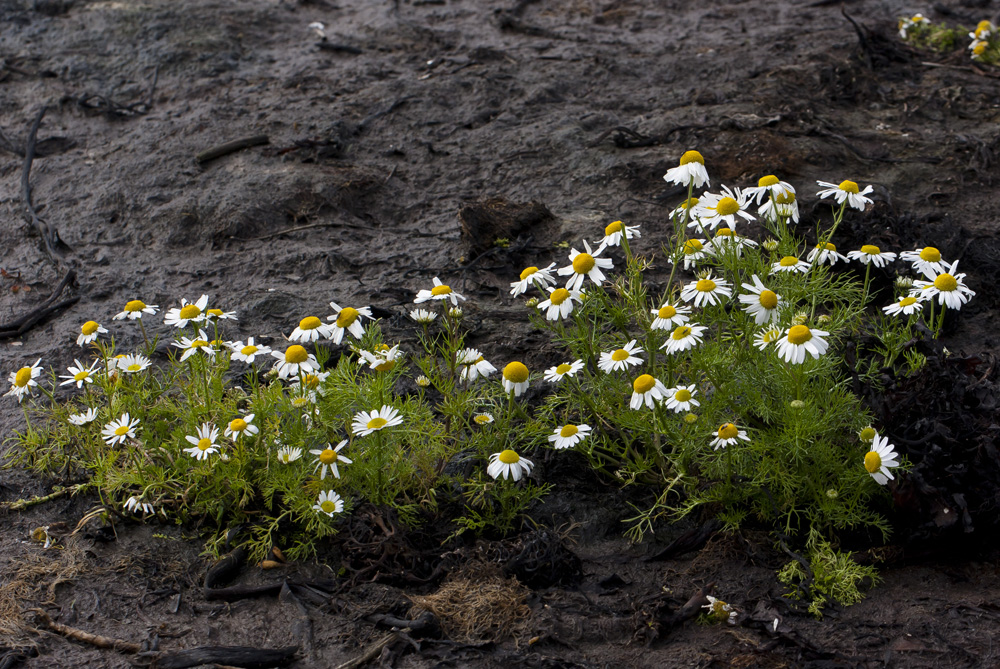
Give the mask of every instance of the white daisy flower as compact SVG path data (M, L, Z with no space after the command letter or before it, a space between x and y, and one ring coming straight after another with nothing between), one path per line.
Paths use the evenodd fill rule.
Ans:
M249 337L246 344L241 341L232 342L229 347L232 351L232 358L250 364L254 363L257 356L265 356L272 352L270 348L264 345L256 345L254 337Z
M692 384L688 386L678 386L671 388L666 391L666 400L664 404L665 408L675 411L676 413L689 412L696 406L701 405L694 397L696 390L696 385Z
M398 344L390 348L383 343L377 351L356 350L369 365L369 368L381 372L387 372L392 370L395 366L397 360L401 359L403 355Z
M87 321L80 328L81 332L76 341L77 345L82 347L97 340L100 334L105 334L109 331L95 321Z
M946 263L943 262L940 252L937 248L928 246L914 251L908 251L900 253L899 258L904 261L910 262L913 269L923 275L931 279L937 275L945 272L945 267Z
M870 450L865 456L864 465L866 470L878 484L885 485L894 478L889 470L899 466L898 456L892 445L888 443L887 438L875 435Z
M896 259L896 253L892 252L881 252L878 246L870 245L863 245L859 251L849 251L847 254L848 257L859 261L863 264L872 264L876 267L883 267Z
M127 439L136 437L136 429L140 422L140 419L131 419L129 413L125 412L118 420L113 420L104 426L102 430L102 437L109 446L113 446L117 444L124 444Z
M639 226L627 226L621 220L610 223L605 229L605 236L598 243L600 247L620 246L623 234L626 240L641 237Z
M630 402L630 408L633 410L640 410L644 404L649 409L655 408L655 403L662 400L670 394L670 392L661 381L648 374L642 374L633 381L633 392Z
M318 372L316 373L308 373L302 374L291 381L289 385L290 389L303 395L313 395L312 402L315 403L315 391L317 391L322 395L326 395L322 385L330 375L330 372Z
M742 309L754 318L756 324L760 325L777 320L779 314L778 310L781 303L781 296L768 289L755 273L752 277L753 284L742 283L742 287L751 293L740 295L738 299L746 306Z
M537 309L545 311L547 320L553 321L567 318L573 311L573 301L580 302L582 293L577 290L569 290L565 288L552 289L554 288L548 288L550 298L537 304Z
M770 198L758 208L758 214L771 222L777 222L781 220L790 221L794 224L798 224L800 220L800 214L799 207L796 196L794 192L790 192L785 194Z
M720 304L723 297L731 299L732 293L730 284L721 278L713 279L710 272L705 278L694 281L686 285L679 296L683 301L688 302L693 300L696 307Z
M784 256L778 261L772 264L770 273L773 274L779 272L800 273L804 273L808 272L810 268L810 264L801 260L794 256Z
M732 423L727 423L720 426L717 431L716 436L710 443L714 450L728 446L736 445L741 440L749 442L750 440L745 430L740 430L737 426Z
M900 298L898 302L889 305L882 308L885 313L890 316L897 315L911 315L920 311L923 305L916 297L910 296L905 296Z
M644 361L635 355L644 352L642 348L636 345L636 340L633 339L622 348L617 349L611 352L602 352L599 359L598 368L605 372L609 373L626 369L630 366L639 364Z
M479 413L473 416L473 421L479 425L485 425L494 422L494 418L491 414L487 412L482 412L484 413Z
M97 412L96 408L91 407L86 410L88 411L78 414L73 414L68 417L68 422L73 425L82 426L95 420L97 416Z
M554 262L545 268L539 268L535 266L528 267L521 272L519 281L512 282L511 285L510 295L515 297L526 292L529 286L533 284L540 290L544 290L555 284L556 279L551 275L556 266Z
M976 29L968 34L968 38L975 40L986 41L992 36L996 29L994 25L988 20L982 20L977 25Z
M763 199L768 197L772 199L780 196L795 195L795 190L789 183L779 180L775 175L769 175L759 178L757 186L745 189L748 199L755 200L759 206Z
M126 354L117 359L115 367L118 370L128 374L134 374L142 372L149 368L152 364L149 358L140 354Z
M745 237L736 234L731 228L723 226L717 229L713 238L706 246L706 251L718 255L725 253L728 249L732 249L737 256L741 256L744 247L752 246L756 246L757 242Z
M699 188L706 185L710 185L709 177L704 163L704 159L701 153L692 149L683 154L677 167L670 168L663 177L665 181L686 187L693 183L693 188Z
M86 367L79 361L74 359L75 366L68 366L69 375L60 375L60 378L67 379L59 384L60 386L76 384L78 389L83 387L84 383L93 383L92 376L99 361L95 361L90 367Z
M175 307L168 310L164 320L165 324L183 328L187 326L189 322L193 322L197 323L205 320L204 311L207 307L209 296L204 294L194 303L188 303L186 299L182 298L182 304L180 308Z
M666 351L666 354L670 355L688 350L702 343L704 333L708 327L690 323L686 324L677 326L670 334L668 338L660 348Z
M339 494L333 491L323 491L319 494L317 502L312 508L318 513L323 513L331 517L336 513L342 513L345 504Z
M495 367L485 359L478 349L461 349L456 354L456 363L462 367L460 378L464 381L472 382L477 378L481 376L485 378L497 371Z
M310 316L302 319L289 337L290 341L305 343L314 342L320 339L332 339L332 330L331 326L324 324L318 317Z
M275 367L280 378L285 379L304 373L319 371L319 364L315 357L307 352L301 345L296 344L288 347L285 352L271 351L271 356L277 359Z
M695 266L701 261L707 258L710 252L710 248L706 244L706 239L691 238L686 240L682 248L683 268L688 270Z
M123 505L123 508L130 513L154 514L154 508L152 504L147 502L141 501L141 498L136 496L130 496Z
M340 451L348 444L348 440L343 440L334 448L329 443L325 449L316 449L310 450L310 453L317 456L317 462L314 471L319 471L321 480L325 479L328 470L334 478L340 478L338 466L338 462L351 465L353 461L340 454Z
M901 18L898 25L900 38L905 40L907 37L907 32L919 25L929 25L930 21L920 13L916 13L912 18Z
M498 453L493 453L490 457L490 463L487 470L488 475L495 479L502 477L506 479L510 478L517 482L523 476L528 477L533 466L531 461L521 457L513 450L508 449Z
M692 221L688 227L702 226L713 229L724 223L731 228L735 228L738 216L748 221L752 221L756 218L746 210L748 203L746 194L738 188L734 191L723 185L721 194L708 193L702 196L698 206L698 221Z
M566 449L571 448L591 434L591 427L585 424L576 425L572 424L567 424L558 429L557 427L552 435L548 436L548 441L557 449Z
M936 295L940 304L958 310L976 293L964 284L965 273L956 273L959 261L955 260L951 265L944 263L945 268L949 271L934 276L932 281L915 280L910 295L922 300L932 300Z
M218 308L209 308L204 311L205 319L209 322L217 323L218 321L225 320L230 320L237 321L238 319L235 311L231 311L227 312Z
M650 310L655 317L651 323L650 328L654 330L668 330L677 325L682 325L688 321L691 313L691 307L681 305L676 306L666 302L658 309Z
M565 362L545 370L543 380L553 383L558 383L564 378L573 376L582 369L585 365L582 360L578 359L572 362Z
M700 199L692 196L691 198L685 200L671 211L670 218L682 221L687 217L693 217L700 202Z
M205 460L210 455L220 451L216 442L219 432L218 428L211 424L206 422L201 425L196 431L196 436L188 435L184 438L193 446L182 450L198 460Z
M700 607L709 610L707 615L720 622L726 622L732 625L736 625L737 612L727 603L710 595L705 595L709 603ZM775 621L775 631L777 626L777 618Z
M529 370L522 362L514 361L506 365L502 373L502 385L506 393L513 392L515 397L519 396L529 387Z
M755 337L754 342L755 347L762 351L766 349L767 346L777 341L782 336L782 330L772 327L760 330Z
M838 260L847 263L849 261L847 257L837 252L837 247L833 244L828 242L824 244L817 244L815 248L810 251L807 257L809 263L823 264L827 263L832 266L836 264Z
M849 180L845 180L838 184L820 181L816 183L826 189L821 191L816 194L823 199L833 196L838 204L843 204L846 200L850 207L863 211L867 205L873 201L865 196L874 190L870 184L864 190L860 191L857 183Z
M249 414L242 417L238 417L229 422L224 432L224 437L231 438L234 442L239 438L244 436L249 437L258 434L259 428L252 424L255 414Z
M452 290L450 286L443 284L438 277L434 277L433 280L434 287L430 290L423 289L419 291L413 303L421 303L432 300L450 300L453 306L457 306L459 300L465 300L465 297Z
M605 248L601 247L593 252L586 240L583 242L586 252L581 253L573 247L569 255L570 265L558 269L557 273L561 276L570 276L565 287L572 292L580 289L586 277L600 286L606 277L601 269L613 269L613 261L608 258L598 258Z
M120 320L125 319L134 320L142 318L143 313L154 315L158 312L158 305L147 305L140 300L131 300L125 306L123 311L113 316L113 320Z
M214 357L215 351L211 345L208 336L203 329L199 329L197 336L193 338L183 337L178 341L174 342L172 345L182 350L183 352L180 358L180 362L185 360L199 351L209 357Z
M331 308L336 312L332 315L328 316L327 320L334 321L332 327L328 326L332 331L331 338L335 344L340 344L345 331L349 332L356 339L361 339L364 333L364 327L361 322L362 318L374 319L369 307L354 308L350 307L340 307L336 302L330 302Z
M432 323L438 316L437 312L421 309L415 309L410 311L409 315L412 320L425 325Z
M384 404L379 410L368 412L362 411L355 414L352 426L352 433L358 436L365 436L388 427L396 426L402 424L403 418L395 408Z
M289 464L299 459L302 455L302 449L288 446L282 446L277 451L277 460L284 464Z
M794 325L785 332L785 336L777 341L778 356L787 362L793 364L803 364L807 352L816 360L827 351L829 344L823 337L828 336L829 332L816 329L811 329L804 325Z

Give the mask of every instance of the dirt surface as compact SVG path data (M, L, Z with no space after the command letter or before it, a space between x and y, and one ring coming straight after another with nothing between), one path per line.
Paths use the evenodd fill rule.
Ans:
M895 18L915 12L970 25L997 12L993 2L941 2L936 10L897 1L846 2L847 12L868 31L860 38L837 4L722 0L496 2L451 0L363 2L0 0L0 231L0 324L15 320L41 306L68 270L76 270L75 302L17 337L0 340L0 371L35 361L61 370L72 361L79 324L94 317L105 322L131 298L166 307L205 293L239 315L240 334L275 343L302 315L324 311L328 302L377 305L390 332L407 338L406 312L416 290L440 275L466 296L473 343L494 359L547 360L544 335L530 331L520 301L507 299L507 286L522 267L564 258L555 243L590 238L615 218L643 226L643 252L654 253L678 197L660 178L687 148L700 149L716 184L747 185L772 172L797 186L806 220L829 210L813 196L815 179L874 184L876 204L844 225L838 246L873 243L898 251L932 243L960 264L978 295L947 328L946 346L988 359L997 349L997 240L999 73L972 68L965 60L910 53L894 39ZM534 584L526 598L530 613L501 644L398 636L371 661L399 667L806 666L990 667L999 665L998 553L977 543L948 551L947 543L896 553L866 601L817 621L791 611L773 571L789 560L765 535L715 536L702 548L662 562L643 559L696 525L664 528L657 541L630 547L620 536L633 499L607 483L579 478L580 463L568 456L544 463L557 485L539 515L568 536L541 540L579 558L579 574L557 585ZM6 584L26 565L36 565L31 588L0 608L32 602L66 625L171 651L209 645L300 646L296 667L332 667L358 656L387 633L384 615L407 617L410 597L436 593L441 581L375 583L308 598L303 593L220 602L207 600L200 585L207 567L196 530L117 522L114 534L87 530L47 551L28 540L34 527L64 523L68 533L97 501L64 499L3 519L0 559ZM28 633L38 656L22 658L26 667L132 667L133 656L44 633ZM58 235L54 259L23 215L21 187L24 142L44 105L30 181L38 213ZM739 627L709 627L679 621L686 602L708 585L742 612ZM335 579L340 555L321 565L294 565L272 573L248 566L239 582ZM4 500L48 492L52 484L9 469L0 473ZM195 155L228 141L263 135L270 140L200 164ZM491 208L526 213L512 228L464 207L494 198ZM0 435L7 437L24 419L9 397L0 406ZM517 545L498 544L471 550L516 553ZM324 43L307 27L316 20L327 25ZM138 342L120 327L115 334L125 349Z

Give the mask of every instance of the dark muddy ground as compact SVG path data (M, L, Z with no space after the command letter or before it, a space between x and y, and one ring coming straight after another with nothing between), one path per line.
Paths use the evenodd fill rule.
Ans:
M376 305L393 312L386 325L405 333L403 315L415 292L437 274L466 293L475 344L496 359L543 357L544 336L529 332L520 302L505 299L508 281L525 265L562 258L554 243L581 239L616 218L640 225L650 253L674 203L660 177L688 147L702 150L715 184L745 185L772 171L798 187L805 213L826 211L812 195L815 179L875 184L877 205L843 229L845 247L863 240L899 250L933 243L961 263L978 295L949 328L944 342L952 351L987 357L996 350L998 160L1000 103L995 71L978 71L962 59L908 53L893 40L895 19L915 12L970 25L997 12L993 2L943 2L931 7L890 0L844 4L854 19L871 29L862 42L835 2L630 0L345 2L0 0L0 203L4 204L0 322L8 322L41 305L69 268L77 272L76 303L16 338L0 340L0 367L5 373L38 358L59 369L72 361L77 327L90 317L106 320L131 298L166 306L207 293L239 314L241 333L274 341L296 320L331 301ZM574 521L569 548L583 562L580 584L535 588L528 595L531 616L500 644L393 641L381 660L400 667L809 666L991 667L999 665L998 554L974 541L949 551L950 537L894 554L866 601L817 621L788 612L773 572L788 559L764 535L716 536L702 549L661 563L642 560L691 527L664 528L659 543L631 547L620 536L629 501L611 486L575 479L573 461L545 465L563 477L542 513L556 525ZM433 593L438 585L377 584L345 590L320 605L302 597L207 601L200 586L206 566L195 531L117 523L115 537L98 532L67 540L63 551L46 551L28 541L32 528L64 522L70 530L97 501L64 500L4 518L3 575L9 584L20 566L35 565L34 583L66 579L52 590L26 591L2 606L41 605L62 624L138 643L154 637L165 652L208 645L301 646L297 667L332 667L357 656L386 633L371 616L407 614L407 597ZM545 204L554 217L502 233L460 223L461 207L488 198ZM131 656L45 634L28 634L38 653L29 667L131 666ZM54 262L21 214L21 149L42 106L47 106L31 176L35 204L63 243ZM706 585L747 614L736 628L669 625L677 609ZM194 156L225 141L266 134L269 142L200 165ZM47 492L50 483L5 470L2 494L6 500ZM9 397L0 410L3 437L22 423ZM335 576L325 566L284 568L314 580ZM306 26L326 23L325 48ZM489 250L496 235L514 240L508 249ZM274 579L273 573L248 568L245 579Z

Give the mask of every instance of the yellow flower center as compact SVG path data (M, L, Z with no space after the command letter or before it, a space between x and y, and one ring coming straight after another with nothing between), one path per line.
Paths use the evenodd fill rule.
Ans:
M19 369L15 376L15 386L22 388L28 385L28 384L32 378L32 368L28 367L24 367Z
M670 319L674 317L677 313L676 308L671 305L665 305L658 310L657 316L662 319Z
M704 165L704 159L701 153L692 149L683 154L679 162L680 165L685 165L694 162Z
M211 440L207 438L201 438L197 444L197 448L202 451L206 450L213 446L213 444Z
M715 290L717 286L716 282L710 279L699 279L696 284L696 290L703 292L711 292Z
M612 353L611 358L612 360L617 362L626 360L629 356L629 352L624 349L617 349Z
M648 374L644 374L636 378L633 384L633 388L636 393L644 394L652 389L655 385L656 381L654 377Z
M80 381L85 380L89 378L89 371L81 371L77 373L73 377L75 381Z
M117 436L122 436L128 433L129 429L127 425L121 425L114 430L114 434Z
M98 323L94 321L87 321L81 326L81 330L82 334L86 335L90 335L97 331L99 327Z
M436 297L438 296L447 295L452 292L450 286L441 284L443 285L434 286L431 290L431 295Z
M722 216L727 216L735 214L740 210L739 203L734 198L728 197L723 197L716 206L717 213Z
M305 374L302 383L310 389L315 389L318 387L320 380L319 376L312 374Z
M191 341L190 348L194 349L203 347L208 346L208 341L200 339L198 340Z
M299 345L292 345L286 350L285 357L286 363L295 364L299 364L305 362L308 358L308 354L305 348Z
M565 425L560 431L560 436L565 438L574 436L579 432L578 428L574 425Z
M216 318L220 317L224 314L223 310L215 308L205 310L206 314Z
M372 419L367 423L366 428L374 430L380 429L386 425L388 421L384 418L381 417L377 417Z
M528 369L522 362L514 361L505 366L502 374L504 378L513 383L523 383L528 379L529 373Z
M988 44L984 41L975 45L972 50L974 55L980 56L986 51Z
M592 255L587 253L580 253L572 260L572 266L575 273L582 274L587 274L594 268L596 261Z
M564 288L560 288L553 291L550 295L550 303L556 306L561 305L566 299L570 298L570 292Z
M792 204L796 201L796 197L794 193L790 191L786 191L781 193L780 193L774 198L776 203L780 205L788 205Z
M254 354L258 351L258 347L251 345L246 345L241 350L241 354L248 356Z
M320 453L318 457L319 461L324 465L329 465L333 463L337 460L337 454L333 449L327 448ZM369 427L371 427L371 423L369 423Z
M127 303L124 309L127 312L137 312L141 311L146 307L145 303L140 300L132 300Z
M507 450L502 451L498 457L499 461L505 464L511 465L517 463L520 459L519 455L514 451L510 449L505 449Z
M572 365L568 363L562 363L556 367L556 372L560 375L564 375L572 369Z
M485 414L479 414L474 417L474 421L478 424L483 425L491 422L491 417Z
M860 439L865 442L871 442L875 437L877 433L875 429L871 427L863 428L859 434Z
M776 329L772 329L767 331L762 334L761 339L764 343L770 343L776 340L780 335L780 331Z
M138 363L132 363L126 367L126 371L133 373L137 372L142 370L142 365Z
M779 265L783 267L789 267L797 265L799 261L797 257L791 256L785 256L779 261Z
M680 208L685 209L690 209L698 205L699 201L699 198L691 197L679 205Z
M375 366L374 368L376 371L383 372L391 371L395 365L395 361L391 360L388 360Z
M769 310L775 309L778 303L778 296L772 291L764 289L759 293L759 302L762 307Z
M197 306L192 304L189 304L182 307L179 312L180 319L191 319L195 318L201 314L201 310Z
M691 254L699 252L703 249L703 244L699 240L695 239L690 239L685 242L683 250L685 254Z
M619 233L623 231L623 225L622 221L615 221L606 226L605 231L605 235L609 236L615 233Z
M780 180L776 176L772 175L766 175L768 176L761 177L758 182L758 186L763 188L779 184Z
M863 245L861 248L861 252L870 255L880 255L880 249L878 246L870 245Z
M716 231L715 236L718 237L731 237L735 236L733 230L727 227L721 227Z
M718 436L722 439L728 440L736 438L738 435L738 428L732 423L728 423L721 426L718 430Z
M521 280L524 280L536 273L539 269L535 266L531 266L526 268L521 272L520 277Z
M853 181L848 180L844 180L839 184L838 188L843 191L854 194L859 194L859 189L857 183Z
M917 298L908 296L901 299L898 306L904 307L909 306L917 302Z
M691 392L686 389L679 389L675 394L674 398L679 402L686 402L690 400L692 396Z
M241 418L236 418L230 422L229 427L232 432L241 432L245 430L248 426L247 422Z
M920 259L929 262L939 262L941 259L940 251L934 247L924 247L919 254Z
M671 334L671 338L678 341L683 339L687 337L691 334L692 328L688 326L682 325L674 329L674 330Z
M810 329L804 325L795 325L790 328L787 337L789 342L796 345L800 345L810 340L812 336Z
M943 273L936 277L934 281L934 287L943 292L948 292L955 291L958 286L957 280L949 273Z
M336 504L333 502L328 500L324 500L320 505L322 511L329 514L335 512L336 508Z
M881 456L876 451L869 451L865 456L864 463L866 470L870 473L875 473L881 468L882 462Z
M359 313L356 309L349 307L345 307L338 315L336 321L336 326L339 328L346 328L353 324L359 318Z
M299 329L304 330L313 330L321 326L321 322L319 318L314 316L310 316L305 318L301 320L299 325Z
M829 251L836 252L837 248L834 244L828 242L823 246L821 247L821 245L817 245L817 248L823 248L825 250Z

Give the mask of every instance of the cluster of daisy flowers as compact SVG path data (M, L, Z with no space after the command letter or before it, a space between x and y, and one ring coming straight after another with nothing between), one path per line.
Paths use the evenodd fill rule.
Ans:
M934 26L929 19L918 13L910 17L903 17L898 20L898 32L901 39L915 43L922 46L927 45L948 49L952 48L958 35L956 30L941 26ZM969 43L967 49L972 60L994 64L1000 60L1000 37L994 24L988 20L982 20L968 34Z

